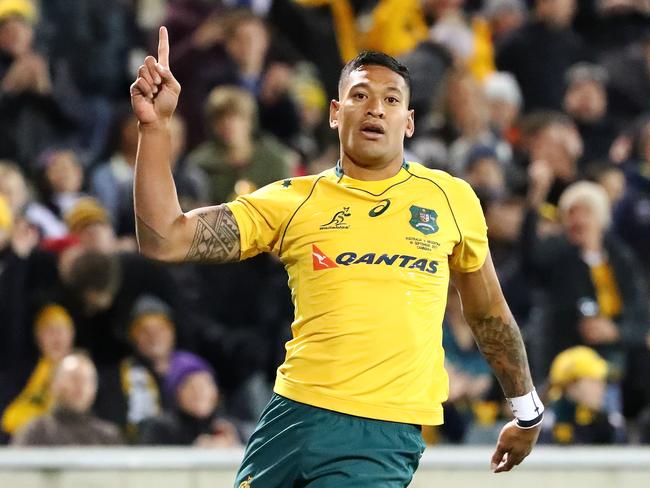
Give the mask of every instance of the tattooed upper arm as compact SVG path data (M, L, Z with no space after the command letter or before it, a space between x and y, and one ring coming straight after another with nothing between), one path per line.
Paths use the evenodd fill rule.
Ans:
M185 257L185 261L213 262L227 262L240 260L240 232L234 216L226 204L217 206L193 212L191 221L194 225L193 238L188 251Z

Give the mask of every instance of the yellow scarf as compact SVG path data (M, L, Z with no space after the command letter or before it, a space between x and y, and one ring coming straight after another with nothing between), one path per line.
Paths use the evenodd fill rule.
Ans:
M601 314L610 319L619 315L622 309L622 300L613 270L607 262L603 262L590 268L591 273L591 277L595 290L599 307Z
M370 50L381 51L394 57L411 51L418 43L426 38L428 31L420 5L420 0L380 0L367 19L357 18L349 0L293 0L298 4L308 7L330 6L333 17L339 52L343 61L347 62L364 50Z
M52 403L52 399L50 393L50 384L51 378L54 368L52 362L42 357L37 364L22 392L17 396L5 410L2 417L2 427L4 431L12 435L25 425L35 418L44 414L48 411Z

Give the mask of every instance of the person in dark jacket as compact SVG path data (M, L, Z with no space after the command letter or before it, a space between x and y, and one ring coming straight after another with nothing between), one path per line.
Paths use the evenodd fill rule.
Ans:
M625 371L626 357L629 350L645 342L649 326L648 310L645 294L646 285L635 257L620 239L607 231L611 218L610 206L605 189L594 183L582 181L568 187L559 199L559 211L563 234L555 236L539 237L537 231L537 212L531 208L524 219L521 240L524 268L528 275L534 277L545 293L548 316L545 322L544 357L546 364L561 351L575 345L586 345L592 347L608 361L610 379L619 380Z
M117 365L108 366L100 372L100 383L97 401L95 405L97 413L101 418L116 423L122 428L128 441L136 441L139 435L139 429L142 422L159 415L174 404L173 398L166 394L164 384L177 355L187 354L175 349L175 335L176 329L171 308L156 296L144 294L134 304L128 329L128 337L133 352Z
M523 26L506 37L498 47L496 55L496 64L499 71L509 71L515 76L522 90L524 101L524 108L526 112L536 109L561 109L563 96L565 88L563 76L568 68L577 62L587 58L587 52L581 39L571 28L571 23L575 14L576 0L536 0L533 18Z
M12 445L21 446L93 445L113 445L120 444L122 440L117 427L94 416L90 410L95 398L97 387L97 374L94 365L88 356L80 353L75 353L67 356L62 360L54 375L52 386L52 394L54 398L54 407L50 412L36 419L15 434L12 440Z
M234 424L217 414L219 394L212 369L207 362L192 353L177 353L173 359L165 383L165 387L169 394L174 396L175 402L174 408L163 415L144 423L141 429L141 442L145 444L166 445L193 445L201 447L231 447L241 445L242 440Z
M583 170L588 164L598 160L608 160L612 143L619 133L619 126L609 113L607 93L607 74L603 67L596 64L582 62L571 67L566 74L567 89L564 98L563 105L566 113L574 120L583 142L584 151L578 167Z
M9 1L3 0L0 4L0 125L3 129L0 133L0 158L8 158L16 161L26 173L34 174L33 163L44 149L71 137L78 124L75 112L79 106L75 94L76 88L65 75L50 65L50 60L36 49L34 43L34 29L37 13L32 1L24 0Z

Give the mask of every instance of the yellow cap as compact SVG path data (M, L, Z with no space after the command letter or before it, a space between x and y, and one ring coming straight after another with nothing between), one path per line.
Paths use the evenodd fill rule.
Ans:
M73 319L65 308L56 304L49 304L42 308L37 315L34 324L35 328L37 331L46 326L53 321L69 326L71 329L73 326Z
M13 218L12 211L5 197L0 194L0 230L3 230L7 232L11 231L13 224Z
M0 22L12 16L19 16L30 22L35 22L37 15L36 9L32 2L28 0L0 0Z
M80 232L87 226L96 223L102 223L111 224L110 219L107 211L97 200L91 197L85 197L78 200L72 208L65 214L64 219L69 231L74 234Z
M563 387L572 383L580 379L587 378L601 380L606 380L608 368L606 361L591 348L584 346L577 346L568 349L558 354L551 365L550 374L550 381L552 386Z

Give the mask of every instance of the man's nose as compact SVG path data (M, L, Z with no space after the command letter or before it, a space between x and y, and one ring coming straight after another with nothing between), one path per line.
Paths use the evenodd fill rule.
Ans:
M380 118L384 118L385 112L384 107L382 101L378 97L374 99L370 99L368 102L367 115L374 117Z

